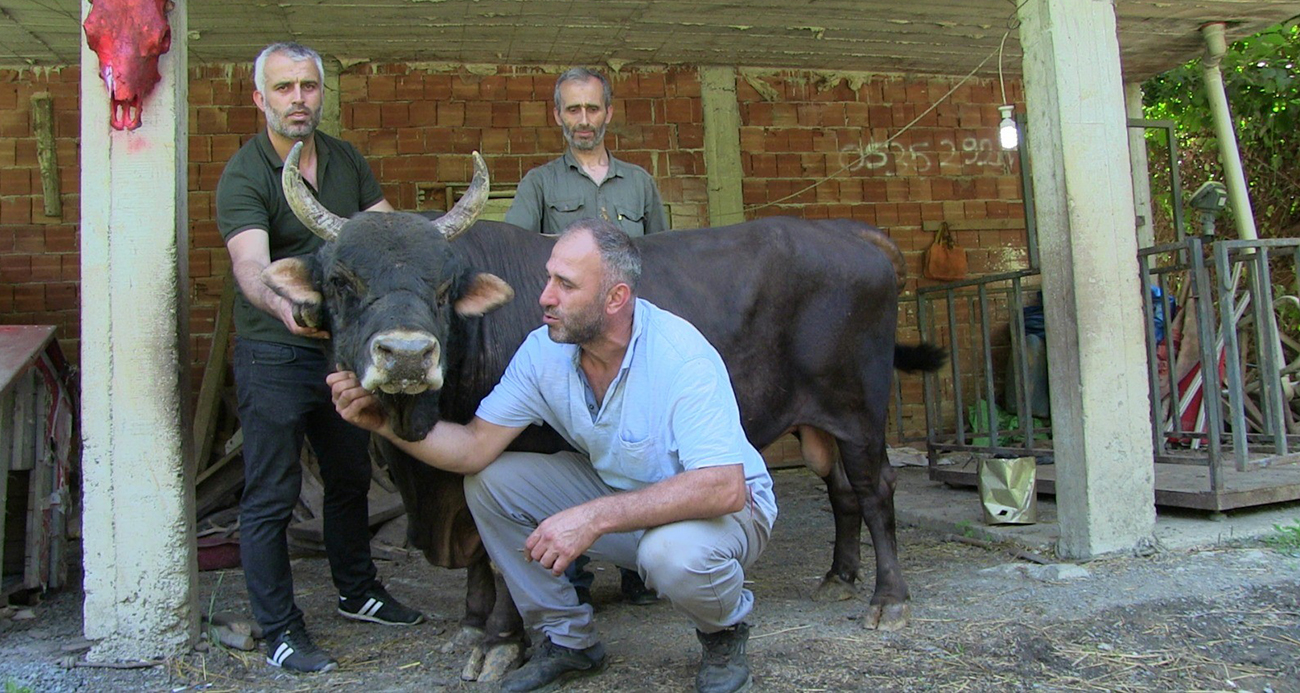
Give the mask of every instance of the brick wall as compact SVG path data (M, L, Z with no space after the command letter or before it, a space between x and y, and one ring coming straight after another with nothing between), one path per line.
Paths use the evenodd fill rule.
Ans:
M1006 218L1012 227L1023 215L1016 162L995 149L999 99L997 82L972 79L891 142L890 138L952 88L956 80L881 76L859 82L807 72L748 73L738 82L746 216L853 217L885 228L907 254L912 289L919 279L921 254L932 238L923 222ZM367 155L391 203L404 210L444 207L446 184L463 185L470 177L469 151L483 152L497 186L513 186L527 170L558 155L564 144L550 113L555 71L525 67L500 67L488 74L441 70L408 64L356 65L340 75L342 135ZM79 336L78 141L78 67L47 71L0 71L0 322L54 324L66 352L76 362ZM264 124L252 101L248 66L213 65L192 68L190 87L189 185L192 373L196 386L207 354L229 259L215 225L214 193L224 162ZM705 225L707 205L700 84L693 68L626 70L612 76L617 112L608 141L619 156L645 167L656 178L676 229ZM61 219L44 218L30 107L32 93L53 94L64 214ZM1024 262L1021 231L958 231L958 243L967 248L972 274L1005 270ZM920 378L904 378L906 429L915 435L922 427ZM900 314L903 339L915 339L913 311L905 305ZM788 456L793 445L785 441L773 454ZM1008 84L1010 98L1020 101L1019 84Z

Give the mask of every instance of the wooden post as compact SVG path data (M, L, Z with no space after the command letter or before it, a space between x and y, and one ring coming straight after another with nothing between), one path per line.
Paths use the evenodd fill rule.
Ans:
M44 209L44 216L58 218L62 216L58 166L53 129L51 94L41 91L31 97L31 116L33 133L36 139L38 160L41 175Z
M736 92L736 71L729 67L701 67L700 74L704 127L704 155L707 178L709 224L714 227L738 223L744 220L742 188L743 170L740 157L740 120Z

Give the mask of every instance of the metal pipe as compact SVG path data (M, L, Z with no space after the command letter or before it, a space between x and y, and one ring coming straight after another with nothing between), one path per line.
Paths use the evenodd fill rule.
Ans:
M1224 23L1217 22L1201 26L1201 30L1206 43L1206 52L1203 62L1203 77L1220 150L1220 157L1224 170L1225 183L1233 211L1239 239L1252 241L1258 237L1248 193L1239 150L1220 67L1221 60L1227 49Z

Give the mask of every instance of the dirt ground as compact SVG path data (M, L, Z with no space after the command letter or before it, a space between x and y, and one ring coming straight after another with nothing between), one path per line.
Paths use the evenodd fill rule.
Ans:
M885 691L1136 690L1300 692L1300 559L1261 545L1241 545L1093 562L1083 565L1086 576L1054 580L1025 574L1031 564L1013 561L1008 552L946 541L939 534L906 527L900 530L902 560L913 598L911 626L894 634L862 629L870 581L851 602L815 603L809 597L829 564L832 522L821 483L804 470L786 470L775 474L781 512L771 545L750 575L757 601L749 650L757 691L881 690ZM334 598L324 557L302 557L295 562L298 599L317 642L338 657L342 667L328 675L298 676L267 667L262 654L232 651L212 646L150 669L122 670L59 665L81 634L81 594L74 590L48 595L27 620L0 619L0 682L7 691L161 691L494 690L491 686L459 681L464 652L447 652L461 612L465 574L432 568L415 556L403 562L381 561L380 570L391 591L433 618L414 628L387 628L344 620L333 613ZM613 661L606 672L573 688L582 691L690 691L699 648L688 625L664 603L641 608L618 602L617 571L597 563L597 621ZM247 611L241 572L203 573L200 581L203 609ZM862 549L871 576L870 545Z

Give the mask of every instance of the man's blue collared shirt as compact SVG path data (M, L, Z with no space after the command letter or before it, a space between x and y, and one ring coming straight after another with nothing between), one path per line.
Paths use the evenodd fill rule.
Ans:
M742 463L751 495L770 523L777 516L771 478L759 452L746 440L729 378L719 354L691 324L643 299L636 299L631 340L620 369L601 402L597 402L578 362L580 351L577 345L553 343L545 326L533 331L516 353L499 384L480 405L477 415L490 423L510 427L548 423L578 450L589 456L596 471L609 486L623 491L641 488L687 470Z

